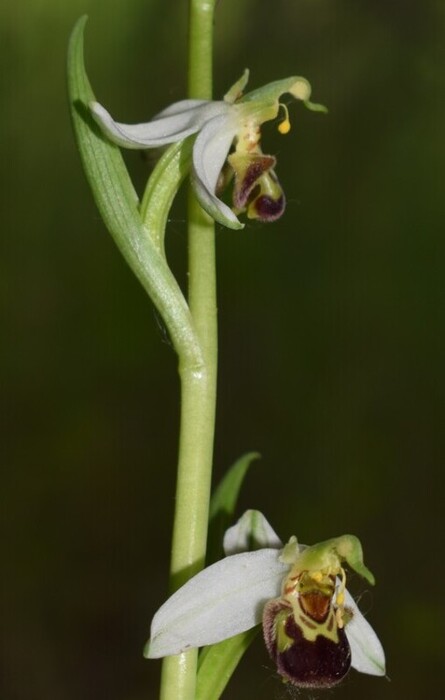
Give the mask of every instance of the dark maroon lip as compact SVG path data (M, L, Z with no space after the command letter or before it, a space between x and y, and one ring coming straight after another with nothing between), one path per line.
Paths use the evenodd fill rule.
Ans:
M324 626L304 617L297 620L291 605L281 598L266 603L263 616L263 626L264 638L269 654L276 664L278 673L288 682L297 687L304 688L327 688L337 685L347 674L351 666L351 650L344 629L337 627L334 637L323 635ZM335 616L332 606L328 612L331 617L328 624L330 632L335 624ZM308 636L303 627L309 628L312 632L318 628L321 633ZM286 643L280 645L280 635L284 635Z
M257 184L260 177L275 167L276 163L276 159L272 156L268 155L261 155L254 158L247 168L241 181L236 182L233 195L233 200L235 208L243 209L245 208L253 191Z
M276 200L266 195L261 195L254 201L253 205L257 213L257 218L264 222L273 222L281 217L285 210L286 202L284 194L283 194Z

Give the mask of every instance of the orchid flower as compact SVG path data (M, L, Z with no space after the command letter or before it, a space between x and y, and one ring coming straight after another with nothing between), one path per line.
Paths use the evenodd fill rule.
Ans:
M110 140L119 146L134 149L156 148L180 141L197 133L193 148L192 165L192 183L197 197L202 207L217 221L230 228L238 229L243 227L235 214L246 212L248 217L265 221L272 221L280 217L285 207L285 197L274 171L276 160L274 156L262 154L260 143L260 127L264 122L275 119L282 109L284 116L278 127L280 133L288 133L290 126L287 106L279 100L285 92L302 101L311 110L324 111L323 106L309 103L311 89L307 80L300 77L293 77L273 82L242 96L250 74L246 70L221 101L189 99L174 103L156 115L147 123L128 125L116 122L104 108L95 101L90 106L93 117ZM234 176L233 201L233 211L219 197L220 190L226 185L227 175L230 180ZM223 168L227 164L228 174Z
M364 564L360 540L349 534L307 547L299 544L293 536L285 547L260 511L247 511L238 522L226 532L224 539L225 558L205 569L191 579L162 605L153 618L150 639L144 652L146 658L155 658L182 653L191 648L214 644L249 629L262 622L266 646L283 679L298 687L316 688L333 686L342 680L351 667L363 673L379 676L385 675L385 657L380 641L345 587L346 577L343 562L373 585L374 577ZM253 542L256 551L246 551Z

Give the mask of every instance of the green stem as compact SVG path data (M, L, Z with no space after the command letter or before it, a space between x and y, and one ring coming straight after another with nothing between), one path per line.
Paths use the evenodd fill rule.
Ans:
M190 98L211 99L213 87L213 25L215 0L190 0L189 11L189 50L188 63L189 67L188 80L188 90Z
M181 418L178 471L170 573L171 590L175 590L203 567L205 559L213 451L216 393L217 359L216 271L215 260L214 222L203 212L191 192L189 198L189 306L202 352L203 364L199 371L186 357L179 355L179 368L181 383ZM212 57L214 0L190 0L189 33L189 98L212 99ZM167 657L163 663L160 699L165 700L194 700L196 688L197 649L175 656Z

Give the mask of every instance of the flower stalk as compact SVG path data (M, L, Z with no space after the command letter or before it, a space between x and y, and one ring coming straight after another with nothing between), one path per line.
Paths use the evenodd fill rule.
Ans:
M217 368L217 330L215 240L214 222L200 207L193 193L190 190L188 207L189 279L188 300L191 314L202 351L203 363L199 368L180 356L179 367L181 386L181 417L176 499L170 567L170 589L175 590L203 567L205 560L213 453ZM189 98L210 100L212 96L212 61L214 0L190 0L189 19L189 67L188 88ZM168 657L163 661L160 700L193 700L196 692L197 650L193 649L175 656Z

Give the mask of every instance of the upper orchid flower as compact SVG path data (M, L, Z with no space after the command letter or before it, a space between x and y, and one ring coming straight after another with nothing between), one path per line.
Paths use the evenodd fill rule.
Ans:
M156 658L180 653L190 648L214 644L253 627L262 621L266 646L284 680L300 687L329 687L341 681L351 667L363 673L380 676L385 674L385 657L380 641L345 587L346 577L343 561L373 585L374 577L364 564L360 541L350 534L308 547L299 545L293 536L285 547L262 514L257 511L247 511L237 524L227 531L224 540L226 557L196 575L166 601L153 618L150 638L145 651L146 658ZM246 551L253 540L257 551Z
M260 128L263 123L276 118L281 108L284 116L278 128L281 133L288 133L290 126L287 107L279 100L287 92L313 110L325 110L322 106L309 103L311 89L308 81L300 77L292 77L274 82L242 96L249 76L247 69L241 78L227 93L222 101L211 101L192 99L176 102L159 113L149 122L133 125L127 125L115 122L107 111L99 104L95 102L90 105L93 116L111 141L120 146L135 149L153 148L180 141L193 134L198 134L193 148L192 181L196 195L203 208L216 220L229 228L238 229L243 227L235 213L247 212L248 217L268 221L276 220L283 213L285 206L285 197L274 171L276 160L274 156L263 154L260 147ZM227 160L230 177L234 175L233 210L217 197L226 180L223 170Z

